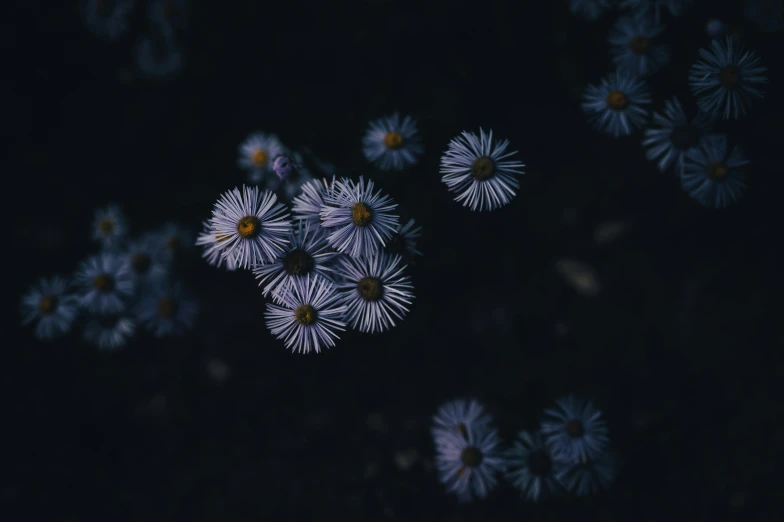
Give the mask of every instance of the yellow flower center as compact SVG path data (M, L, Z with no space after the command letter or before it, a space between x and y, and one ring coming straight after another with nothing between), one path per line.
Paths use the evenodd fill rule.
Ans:
M377 301L382 297L384 292L383 285L380 279L372 277L365 277L360 280L357 287L360 295L364 300L371 301Z
M39 314L46 315L51 313L55 310L57 302L57 298L53 296L43 296L39 301L38 306Z
M486 156L482 156L473 161L471 168L471 175L478 181L487 180L493 176L495 169L495 165L491 157Z
M386 134L384 138L384 145L389 149L397 149L403 146L404 140L403 136L399 132L395 131L391 131Z
M112 276L108 274L98 274L93 280L93 284L94 288L100 292L106 293L112 291L115 285L114 280Z
M634 36L630 41L630 47L633 53L638 54L646 54L650 51L651 43L650 39L646 37L642 36Z
M177 310L177 304L175 300L169 297L164 297L159 300L158 305L158 315L165 318L169 318L174 316Z
M114 220L108 217L104 217L99 221L98 228L101 235L106 236L112 234L115 228L115 224Z
M367 225L371 222L373 217L373 213L370 207L366 203L360 202L353 205L352 210L352 219L354 224L361 227Z
M165 247L167 250L174 251L179 250L181 246L181 242L179 238L175 235L168 237L165 243Z
M607 107L613 110L624 110L628 104L628 100L626 96L623 92L617 91L612 91L607 95L606 99L606 103Z
M714 161L709 164L707 168L707 177L715 181L723 180L728 173L727 167L721 162Z
M317 312L314 307L308 304L305 304L298 307L295 311L295 317L298 323L304 326L309 326L315 323L317 318Z
M256 149L251 156L251 160L254 167L259 168L266 166L268 160L268 156L265 150L261 149Z
M254 216L246 216L239 220L237 226L237 230L240 236L244 239L249 239L255 237L260 231L261 224L258 218ZM222 240L220 237L218 241Z

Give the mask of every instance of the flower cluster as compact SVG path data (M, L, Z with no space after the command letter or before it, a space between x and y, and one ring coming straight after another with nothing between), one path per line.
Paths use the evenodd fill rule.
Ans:
M520 491L525 499L536 502L543 497L563 490L581 496L595 493L609 486L616 474L613 456L609 449L608 429L599 411L589 402L569 396L556 401L556 407L545 411L545 417L536 431L520 431L511 446L504 446L492 424L492 418L476 400L455 400L442 405L434 416L431 431L436 451L436 466L441 481L449 492L455 494L461 503L486 496L498 484L498 475L503 475L514 488Z
M414 297L406 260L420 254L414 243L422 230L412 220L401 226L394 201L375 187L372 181L333 177L306 181L292 203L291 210L271 191L252 185L227 191L219 199L195 244L204 247L203 256L210 264L230 270L245 269L253 272L265 297L271 297L265 316L268 329L292 351L304 353L315 352L334 346L340 332L350 327L364 333L376 333L388 330L406 315ZM402 256L391 249L396 245L403 245Z
M700 50L698 59L689 72L688 85L696 99L697 113L688 118L678 97L664 101L663 111L654 113L649 124L650 105L654 102L644 79L668 65L670 57L669 49L659 41L665 28L661 21L665 15L680 16L692 3L688 0L623 0L619 6L627 11L618 19L609 36L610 54L617 69L607 75L597 84L586 86L582 108L597 130L616 137L630 135L645 127L642 144L646 149L646 155L662 172L674 167L684 191L703 206L720 208L732 205L745 190L747 161L742 150L732 145L730 136L713 132L713 123L719 119L736 120L744 116L763 95L762 88L767 82L766 69L757 55L746 48L737 35L725 36L726 27L719 20L711 19L706 25L707 34L713 39L709 48ZM592 20L598 18L608 6L608 2L593 0L570 0L570 7L574 13Z
M184 62L184 56L179 34L188 27L190 4L189 0L149 0L146 5L146 29L138 36L133 49L133 60L138 74L146 79L163 80L168 79L180 71ZM132 14L138 3L136 0L81 0L81 18L87 29L100 38L113 42L125 37L131 29Z
M182 251L192 241L188 231L173 223L167 223L161 229L135 237L130 236L126 218L118 206L112 205L96 211L91 237L102 247L99 251L87 257L72 277L57 276L41 279L22 296L21 308L23 324L34 324L35 337L42 340L51 340L67 334L79 319L83 319L83 337L100 349L111 350L122 347L140 326L157 337L181 334L192 327L198 312L198 305L190 296L176 277L176 263Z

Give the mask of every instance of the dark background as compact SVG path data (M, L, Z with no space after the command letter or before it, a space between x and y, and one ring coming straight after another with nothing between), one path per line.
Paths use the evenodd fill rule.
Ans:
M129 35L115 43L102 42L83 27L75 2L26 2L10 20L6 120L10 136L11 168L5 172L12 244L6 244L6 293L12 310L0 373L5 420L0 501L5 520L170 520L243 522L273 519L412 520L780 520L781 504L782 405L779 392L783 366L781 248L781 34L761 34L743 17L742 3L697 2L681 19L667 19L673 62L650 79L656 109L676 94L691 115L696 108L686 82L688 68L708 41L703 25L713 15L732 25L769 68L767 95L743 121L720 125L753 161L749 189L737 205L722 212L701 208L682 191L673 173L661 174L644 157L639 134L617 140L593 131L578 107L582 89L611 70L606 37L618 10L590 23L570 16L565 2L406 2L376 0L362 3L194 2L188 31L179 33L187 62L178 77L166 82L147 81L134 73L130 49L147 27L144 4L136 7ZM237 144L254 130L275 131L288 146L307 147L347 176L368 175L400 204L401 214L423 224L422 256L411 269L417 297L405 322L380 336L346 334L335 348L319 355L292 355L266 330L262 315L265 303L251 275L208 267L195 248L178 270L203 308L195 329L184 338L159 340L140 334L120 352L103 353L81 341L79 329L57 342L38 343L13 313L24 290L41 276L71 273L95 247L88 236L94 210L113 201L122 205L136 234L173 220L197 230L220 193L245 181L235 164ZM559 497L531 505L504 483L486 500L463 506L445 494L432 467L430 417L442 402L467 395L485 403L506 441L521 429L535 429L541 410L569 392L593 399L606 415L621 468L611 489L590 498ZM455 135L481 126L509 139L527 166L518 195L509 206L491 213L473 213L454 202L437 174L440 154ZM417 118L427 150L419 166L399 174L379 173L365 163L359 144L368 122L397 110ZM554 270L558 258L576 259L594 267L602 287L596 297L582 296ZM606 222L625 223L628 231L610 243L596 244L594 230Z

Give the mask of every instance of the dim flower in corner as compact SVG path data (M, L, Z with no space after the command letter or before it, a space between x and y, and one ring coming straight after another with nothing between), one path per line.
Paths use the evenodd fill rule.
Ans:
M180 284L174 283L166 283L168 284L150 285L142 295L136 310L137 321L156 337L172 335L181 335L192 327L199 310L198 304L185 293Z
M30 287L27 293L23 295L21 304L22 324L28 324L35 323L35 336L40 340L48 340L57 338L67 333L70 329L79 311L79 299L68 292L68 281L60 276L51 278L41 278L38 283Z
M130 268L131 277L137 285L143 283L160 279L166 276L168 272L168 268L163 256L163 249L157 237L150 234L147 234L138 240L130 242L124 255L126 262Z
M611 3L610 0L568 0L569 6L571 13L575 15L591 21L597 20L605 10L609 8Z
M125 239L128 232L128 228L126 218L119 206L113 204L103 208L96 210L93 222L92 238L101 243L104 249L114 249L120 246Z
M586 457L560 471L557 477L559 482L569 491L579 496L586 496L607 488L614 479L616 474L616 467L615 458L611 451L607 450L592 458Z
M338 254L329 248L323 231L319 228L313 228L306 222L299 222L289 237L289 242L286 249L274 262L263 265L258 265L253 268L253 274L259 281L259 286L264 285L262 293L265 297L269 294L281 290L294 279L300 279L311 274L316 274L326 279L331 279L332 267L332 262Z
M368 161L376 165L383 170L401 170L416 164L423 151L415 121L409 115L402 118L396 113L390 116L371 122L362 142L364 155Z
M722 208L730 206L739 198L746 188L744 167L749 164L738 146L729 151L726 135L714 135L703 138L698 146L691 149L686 153L681 169L680 178L682 188L694 199L702 205L707 207Z
M492 130L486 134L481 128L479 136L471 132L465 131L450 142L446 151L441 158L440 172L448 190L457 194L455 201L460 202L474 211L490 211L506 205L511 201L520 185L516 177L523 173L524 164L512 158L518 151L507 152L509 140L494 140Z
M485 498L497 483L496 475L505 471L505 462L500 450L500 440L496 431L487 423L479 424L475 423L461 432L438 431L433 434L436 451L435 461L440 481L445 485L448 492L456 494L459 502L468 502L476 498Z
M597 457L604 452L609 444L608 430L605 422L601 417L601 412L594 408L591 402L582 400L570 395L555 402L558 407L545 410L546 419L541 422L541 431L545 438L545 442L551 447L552 451L574 462L584 461L585 459Z
M732 38L728 36L721 40L712 40L710 49L700 49L698 61L691 68L689 74L689 83L692 92L697 98L698 106L702 111L716 116L720 115L725 119L737 119L744 115L756 99L762 98L763 94L761 89L768 81L766 74L767 68L761 65L761 60L754 52L746 49Z
M155 236L159 244L163 250L163 257L166 262L171 262L184 250L193 244L193 232L189 229L177 224L173 222L166 222Z
M414 298L412 285L409 276L404 275L405 267L400 256L392 256L382 252L359 258L343 256L338 260L337 268L339 283L338 288L343 295L346 306L346 320L352 327L364 333L373 333L385 331L396 325L395 318L402 320Z
M229 236L219 235L210 225L206 220L203 224L203 231L197 237L195 245L205 247L201 257L206 259L209 264L218 268L225 266L226 270L233 271L237 269L236 255L224 256L223 247Z
M113 41L117 40L127 33L129 25L129 16L134 6L135 0L81 0L81 16L84 23L88 29L92 31L95 35L106 40Z
M368 256L380 250L397 230L399 218L393 211L398 205L387 195L382 195L380 190L374 193L374 182L369 180L366 184L362 176L358 183L345 179L338 181L333 195L324 195L324 204L321 209L320 216L323 226L330 229L327 238L330 245L338 251L353 257Z
M137 41L133 52L134 62L140 75L152 80L165 80L175 75L183 68L184 56L179 44L169 32L155 30L141 36Z
M668 49L665 45L658 43L657 39L663 31L664 27L655 22L647 11L641 11L632 16L623 16L617 21L612 30L609 39L611 47L610 54L617 67L625 69L639 76L646 76L655 72L663 66L667 64L670 58Z
M91 257L83 262L75 277L75 283L80 289L80 299L81 305L91 312L103 314L115 314L124 310L134 290L134 285L129 265L120 255L105 252Z
M268 191L261 191L256 187L243 186L242 192L237 187L223 194L215 204L210 222L210 228L215 231L216 241L211 249L223 251L221 255L234 257L239 268L250 268L256 265L272 262L283 252L291 230L291 226L285 206L278 202L275 194Z
M258 184L264 181L265 177L274 175L273 166L274 159L285 152L285 148L276 135L260 132L254 132L248 136L246 140L239 145L237 165L247 172L249 183Z
M416 243L422 232L422 226L416 226L414 219L410 219L405 225L399 225L396 233L389 241L384 249L387 253L395 255L401 255L406 262L413 265L416 257L424 254L416 248Z
M644 82L628 71L620 70L605 76L598 85L589 85L585 90L582 108L596 129L616 137L630 134L644 125L648 117L648 111L647 107L652 101L647 87Z
M476 426L483 426L489 424L492 420L489 414L487 414L483 406L476 400L457 399L441 405L433 417L433 425L431 432L434 437L443 432L461 434L465 437L469 428Z
M674 164L680 169L686 152L696 146L702 136L709 132L711 125L710 118L701 112L690 121L686 117L678 98L665 101L664 113L653 113L653 126L645 130L642 145L647 148L646 157L650 160L657 161L657 166L662 173Z
M532 434L526 431L520 431L513 447L508 451L507 464L507 477L514 487L521 491L526 500L537 502L546 494L551 494L558 490L560 477L571 467L568 460L557 454L548 446L540 432Z
M267 326L273 335L284 341L285 346L294 352L305 353L315 352L320 354L321 348L335 347L335 340L339 338L337 332L345 330L344 314L347 308L342 303L341 297L335 289L333 283L317 275L310 275L294 279L280 291L274 294L275 303L268 304L265 315Z
M88 318L88 320L83 331L83 335L86 341L96 346L102 350L115 350L125 345L129 338L131 338L135 332L136 326L134 322L130 317L119 314L96 314Z

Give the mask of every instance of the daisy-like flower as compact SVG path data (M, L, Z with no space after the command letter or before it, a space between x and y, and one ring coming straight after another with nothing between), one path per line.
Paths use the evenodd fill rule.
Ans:
M715 115L721 114L724 119L736 119L744 115L756 99L762 98L761 86L765 85L768 80L766 74L767 68L761 65L761 60L753 51L745 50L742 44L726 36L725 40L712 40L710 49L700 49L699 53L700 59L690 69L689 82L692 92L696 97L699 108L704 112Z
M685 155L680 174L681 186L691 197L704 206L718 208L723 208L731 205L739 198L746 188L744 167L749 164L740 148L736 147L729 151L726 135L711 135L702 139L697 147L690 149Z
M193 243L192 231L173 222L166 222L155 236L158 243L162 248L163 258L169 263L176 257L186 248Z
M678 99L674 98L666 101L663 113L653 113L653 126L645 130L642 145L647 148L646 156L649 160L656 161L660 171L664 172L673 164L680 168L686 152L697 145L701 137L705 135L710 131L711 125L710 117L700 112L692 121L688 120Z
M364 177L360 177L358 184L346 179L338 181L336 188L332 195L324 194L324 204L321 209L320 216L323 226L330 229L328 236L328 243L337 250L353 257L373 255L391 239L397 229L399 217L392 212L397 206L389 196L381 194L380 190L374 193L374 182L369 180L365 185Z
M345 330L344 315L347 307L341 303L341 298L331 282L315 274L291 280L284 290L275 294L276 304L268 303L265 315L267 325L272 334L283 340L286 348L301 353L320 352L323 347L334 347L336 339L339 339L337 332Z
M784 1L780 0L746 0L744 8L744 16L750 21L755 24L760 31L765 32L776 32L782 28L782 21L784 17Z
M526 431L521 431L508 454L507 463L508 468L507 477L514 486L521 491L526 499L535 502L539 501L542 496L553 493L558 489L559 479L571 466L568 460L559 455L553 453L545 443L543 436L539 431L533 434Z
M103 208L99 209L95 211L92 229L92 238L97 241L101 242L102 246L107 249L112 249L116 248L125 240L128 230L126 219L119 206L113 204Z
M586 496L607 488L614 479L616 474L615 458L610 451L605 451L592 458L586 458L566 468L558 474L558 481L569 491L579 496Z
M237 269L236 255L226 256L223 255L223 248L230 236L218 234L210 225L206 220L203 224L203 231L197 237L195 245L205 247L202 256L207 260L209 264L218 268L225 266L228 271L233 271Z
M51 278L41 278L37 284L31 286L27 293L23 295L21 303L22 323L26 325L35 322L35 336L40 340L47 340L54 339L63 335L69 331L73 322L78 315L79 301L76 296L69 294L67 280L61 277L53 277Z
M553 452L575 462L598 456L605 451L609 443L608 430L605 421L601 419L601 412L595 409L590 401L585 401L570 395L556 401L557 407L545 410L546 420L542 421L541 430L547 444Z
M507 152L509 140L493 140L493 132L485 133L481 128L479 136L469 131L463 131L461 135L451 140L446 151L441 158L440 174L449 191L457 194L455 201L460 202L474 211L492 210L507 205L511 200L519 186L516 176L523 173L524 163L511 159L518 151Z
M414 219L410 219L406 224L398 227L397 231L385 247L385 251L390 254L397 255L401 255L407 263L413 264L415 257L423 255L421 251L417 250L416 243L422 232L422 226L416 226Z
M338 181L334 175L331 180L324 178L305 182L301 187L301 194L294 198L292 204L292 213L295 220L308 223L312 227L317 228L323 225L320 214L322 209L327 205L326 201L333 201L338 187ZM345 178L341 178L339 183L345 183L349 180Z
M80 302L82 306L93 312L103 314L114 314L123 311L134 290L134 285L129 265L121 255L108 253L103 253L91 257L83 262L75 277L75 281L81 290Z
M170 78L181 70L184 60L182 49L171 33L161 30L157 30L141 36L137 41L133 52L134 62L138 71L141 75L150 79L161 80Z
M239 268L249 268L256 265L272 262L283 252L291 230L291 225L285 205L278 202L275 194L268 191L261 191L256 187L243 186L242 193L237 187L223 194L214 206L213 215L210 221L210 228L215 231L217 240L212 249L221 250L222 255L234 257Z
M151 22L161 30L167 31L178 30L183 30L187 28L189 16L189 0L149 0L148 7L148 17Z
M295 279L300 279L311 274L316 274L330 281L333 269L331 265L338 254L330 249L323 231L319 228L312 228L308 223L298 222L296 230L292 230L286 250L273 263L254 266L253 273L259 281L259 286L265 285L262 292L265 297L271 293L285 292L285 286Z
M183 291L181 285L175 283L155 286L150 286L141 298L136 310L136 314L139 324L142 325L156 337L161 337L171 335L180 335L191 328L194 323L199 310L198 303L191 299L189 295Z
M125 35L128 29L129 23L129 16L134 6L134 0L81 0L81 16L84 23L95 35L106 40L115 41Z
M103 350L115 350L125 345L128 339L132 337L136 328L134 321L128 316L117 314L98 314L89 318L84 328L83 333L85 340Z
M168 272L163 256L163 249L155 236L148 234L139 239L130 243L125 254L125 261L130 268L131 277L137 284L152 281L156 281L166 276Z
M663 32L664 27L653 21L647 12L642 11L633 16L624 16L619 19L612 29L608 40L611 46L610 54L617 67L625 69L638 76L645 76L653 73L669 62L670 57L668 47L656 42L657 37Z
M457 399L441 405L433 417L433 426L430 430L435 439L438 434L444 432L449 433L458 434L466 438L468 435L468 429L477 426L484 426L489 424L492 420L491 416L487 414L484 408L478 401L474 400Z
M609 8L610 4L610 0L568 0L571 13L575 15L591 21L598 19L605 10Z
M402 320L413 299L413 286L408 275L404 275L405 266L400 256L392 256L382 252L373 255L354 258L343 256L338 261L338 270L342 281L338 286L339 290L344 293L347 308L346 320L353 328L365 333L373 333L385 331L396 325L395 318Z
M237 162L238 166L247 171L249 183L260 184L266 176L274 174L272 168L274 159L285 152L285 148L276 135L260 132L256 132L249 135L245 141L238 148L238 158Z
M436 451L435 462L440 481L445 485L448 492L455 493L460 502L467 502L477 498L485 498L497 483L496 475L505 471L505 463L500 450L500 440L495 429L488 424L475 424L466 430L465 434L452 432L440 431L433 434Z
M648 111L647 107L652 101L646 84L628 71L620 70L609 74L603 78L599 85L589 85L585 90L582 108L598 130L616 137L623 135L628 135L645 124L648 117Z
M398 113L371 122L362 141L364 155L368 161L376 165L382 170L402 170L416 164L423 151L415 121L409 116L401 117Z

